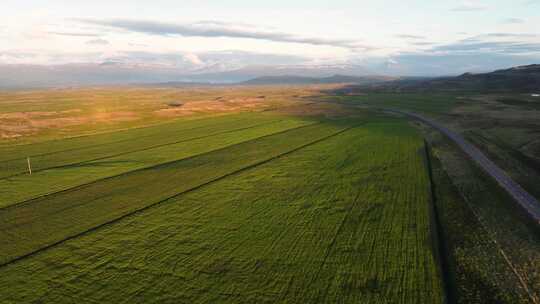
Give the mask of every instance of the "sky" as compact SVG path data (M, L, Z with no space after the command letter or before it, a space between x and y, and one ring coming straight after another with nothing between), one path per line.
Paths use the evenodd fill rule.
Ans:
M114 62L176 68L188 71L222 71L257 65L358 65L379 74L441 75L472 71L481 71L523 64L540 62L540 0L477 0L459 1L441 0L377 1L355 0L281 0L263 1L229 0L225 1L159 0L148 1L104 0L3 0L0 16L0 64L30 64L47 65Z

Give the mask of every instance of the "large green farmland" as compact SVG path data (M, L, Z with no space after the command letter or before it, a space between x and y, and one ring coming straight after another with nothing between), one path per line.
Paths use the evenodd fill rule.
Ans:
M535 193L535 130L520 124L513 115L500 120L498 97L449 94L398 94L332 95L304 88L213 89L184 93L166 89L134 91L118 89L74 92L19 93L6 95L19 101L0 103L0 110L11 111L38 110L53 97L60 97L55 114L9 113L0 150L0 303L322 303L538 303L540 297L540 233L513 200L447 139L434 130L406 117L379 110L388 107L418 113L452 127L485 150L517 180L531 180L523 185ZM136 121L118 120L98 127L85 118L96 106L113 116L129 109L140 118ZM196 96L189 107L167 105L168 96L178 99ZM498 124L522 129L519 138L507 135ZM81 123L54 128L34 127L55 123L57 119ZM121 97L126 104L112 102L124 92L134 98ZM79 95L85 101L81 104L69 98ZM504 110L523 111L513 104ZM476 110L491 111L479 118ZM482 98L486 103L465 103ZM155 93L158 105L150 100ZM532 119L525 124L536 125Z
M3 160L17 159L26 152L43 166L33 175L23 174L23 170L6 166L3 173L6 177L1 189L9 194L0 211L1 244L0 290L7 302L70 302L74 301L105 302L264 302L361 302L443 303L444 289L432 225L428 174L425 166L422 137L407 122L391 118L303 119L277 115L245 114L223 117L195 128L163 124L163 135L142 137L140 149L132 146L131 135L150 131L143 129L99 136L103 138L77 138L6 149ZM32 184L32 179L42 185L29 192L21 190ZM69 153L69 143L75 143L78 158ZM41 151L50 143L56 148L44 155Z
M381 1L126 1L4 0L0 21L0 304L540 304L540 32L540 0L498 1Z

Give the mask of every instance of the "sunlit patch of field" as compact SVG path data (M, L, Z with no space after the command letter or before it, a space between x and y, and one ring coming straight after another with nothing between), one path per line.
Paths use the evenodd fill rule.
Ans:
M169 88L135 87L118 87L63 89L32 91L12 91L0 92L0 144L24 143L84 134L89 134L156 124L179 119L183 120L242 112L259 112L306 104L305 97L314 95L326 86L297 86L289 87L271 86L249 87L240 86L224 87L208 87Z

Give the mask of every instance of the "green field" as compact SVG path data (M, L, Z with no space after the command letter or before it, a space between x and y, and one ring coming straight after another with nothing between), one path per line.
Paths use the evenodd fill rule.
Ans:
M262 114L219 118L196 128L168 125L158 132L140 129L129 132L17 147L32 152L35 159L49 144L55 149L42 156L42 172L7 178L3 188L13 193L0 210L0 292L6 302L152 302L319 303L323 302L404 303L444 303L444 289L432 226L428 175L424 163L423 142L417 131L402 120L383 118L316 120ZM81 161L66 151L74 140ZM142 147L134 152L131 139L140 137ZM26 193L34 179L44 186ZM103 167L94 163L97 156L108 162ZM6 149L3 160L19 153ZM148 137L142 137L139 132L148 132Z
M116 303L120 302L191 303L534 303L540 302L540 232L497 185L440 134L415 122L379 111L383 108L395 108L424 114L464 134L527 188L535 188L537 154L533 114L527 116L520 96L373 93L350 96L320 95L302 96L314 90L271 88L249 91L214 89L201 95L173 90L126 91L133 98L121 97L141 118L138 122L120 121L94 129L88 122L55 130L46 127L23 132L0 145L0 303ZM128 110L127 105L113 102L123 90L99 91L28 93L30 109L35 110L59 97L58 114L68 120L77 115L91 115L96 104L115 112ZM205 111L181 118L158 119L158 111L169 110L162 102L196 95L193 105L232 106L232 113ZM13 112L12 117L20 117L28 94L14 94L18 101L0 106ZM19 123L44 124L56 119L46 115L27 122L14 120L4 126L4 135ZM262 102L261 91L276 98L247 111L234 108L239 103ZM79 94L86 101L82 105L71 99ZM159 94L158 105L151 100L152 94ZM71 112L72 107L83 107L83 112ZM27 160L31 160L32 174L28 173Z
M27 173L27 158L12 159L0 162L3 167L0 189L4 194L0 201L0 208L41 196L91 182L95 180L128 172L137 169L147 168L166 162L173 161L208 152L267 135L311 124L314 121L281 117L272 115L261 115L253 114L202 120L195 123L201 126L187 128L185 124L175 124L97 136L84 137L62 141L55 141L26 146L19 146L0 154L5 160L13 155L47 150L47 154L31 154L30 158L33 170L32 176ZM145 136L140 134L149 133Z

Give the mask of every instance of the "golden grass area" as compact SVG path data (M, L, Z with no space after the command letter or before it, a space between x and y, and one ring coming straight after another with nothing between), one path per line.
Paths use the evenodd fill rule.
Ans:
M294 115L326 115L339 114L339 106L313 104L307 97L320 94L320 91L331 88L330 86L248 86L165 88L133 87L106 87L25 91L12 91L0 92L0 144L24 143L38 140L42 140L151 125L176 119L193 119L203 116L220 115L245 111L277 111Z

